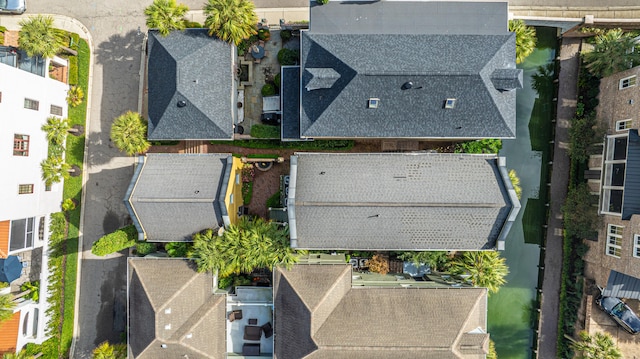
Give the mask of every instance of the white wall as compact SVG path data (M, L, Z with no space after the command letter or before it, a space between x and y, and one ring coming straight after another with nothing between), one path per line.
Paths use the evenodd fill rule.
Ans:
M59 211L62 198L62 183L54 184L50 192L45 191L45 185L41 178L40 162L47 157L47 143L45 135L41 128L50 114L50 108L52 104L63 108L63 116L67 118L67 105L66 101L67 85L53 79L38 76L22 70L0 63L0 90L1 94L0 112L0 220L18 219L37 216ZM14 134L30 135L29 156L13 156L13 144ZM18 184L34 184L34 190L32 194L18 194ZM40 101L38 111L24 108L24 98Z

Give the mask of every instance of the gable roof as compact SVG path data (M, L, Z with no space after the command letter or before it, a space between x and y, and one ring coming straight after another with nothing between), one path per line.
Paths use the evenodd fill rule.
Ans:
M493 249L503 241L520 207L502 160L495 155L448 154L428 153L373 153L357 154L315 153L296 153L291 159L288 211L292 247L308 249L415 250L470 250Z
M226 358L226 301L224 295L215 295L212 275L204 273L197 273L194 262L181 259L168 259L128 258L129 320L129 350L132 358L178 358L186 355L190 358Z
M225 42L209 36L206 29L187 29L183 31L173 31L164 38L155 30L149 30L148 47L148 139L154 140L213 139L231 139L233 135L233 124L237 109L235 105L235 82L233 75L234 47ZM178 104L183 100L184 107Z
M216 228L222 225L226 210L223 201L229 175L231 154L151 154L141 157L124 199L125 204L139 233L144 233L148 241L191 241L192 234L209 228Z
M485 288L445 289L423 288L351 287L351 269L349 265L296 265L290 270L276 267L274 274L275 358L386 358L392 350L395 358L484 358L488 343L486 328L487 292ZM424 335L416 335L416 333L429 333Z
M486 9L497 9L501 22L494 16L482 17L475 13L475 20L469 20L470 24L481 23L485 25L479 30L470 26L451 26L468 20L470 11L479 7L478 3L457 2L453 4L393 1L362 4L332 2L311 8L311 30L302 32L301 55L301 112L300 125L301 137L364 138L515 138L515 89L522 87L522 71L515 68L515 34L507 31L506 3L497 3L498 7L487 6ZM377 108L368 108L367 101L372 98L380 100ZM451 6L463 12L432 11L434 7L444 9ZM447 99L456 99L455 108L445 108L444 104ZM435 26L450 19L454 21L447 27ZM355 14L354 6L370 15ZM428 23L433 19L439 19L427 27L416 23ZM376 27L372 24L387 23L393 25ZM383 18L390 13L394 15L391 19ZM393 32L393 26L399 25L397 32Z

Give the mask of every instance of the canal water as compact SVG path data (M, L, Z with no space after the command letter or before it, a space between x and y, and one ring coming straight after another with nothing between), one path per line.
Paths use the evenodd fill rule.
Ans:
M543 226L546 220L548 189L547 185L551 147L554 107L553 96L554 61L557 45L556 28L537 28L538 44L536 50L518 67L524 70L524 88L517 91L517 136L515 140L504 140L500 155L506 157L508 168L516 171L520 179L522 189L521 210L507 238L505 251L501 254L506 258L510 273L507 277L507 284L489 297L488 320L489 333L494 341L499 359L512 359L531 358L535 338L533 329L537 326L536 319L538 278L540 258L540 248L545 230Z

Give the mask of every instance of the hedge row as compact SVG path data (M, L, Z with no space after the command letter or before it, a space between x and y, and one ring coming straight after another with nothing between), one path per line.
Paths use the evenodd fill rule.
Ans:
M119 229L112 233L106 235L102 237L92 245L92 249L91 250L94 255L103 256L129 248L136 245L136 240L138 233L134 225L130 225Z
M352 148L355 142L351 140L326 140L306 141L284 142L277 140L235 140L233 141L211 141L210 143L214 145L218 144L223 145L233 146L246 148L267 149L283 149L306 150L348 150Z

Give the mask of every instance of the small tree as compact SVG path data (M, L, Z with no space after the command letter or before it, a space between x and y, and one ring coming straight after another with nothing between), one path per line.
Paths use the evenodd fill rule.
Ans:
M597 332L590 336L586 331L582 331L579 333L580 341L577 341L569 337L567 337L571 342L571 347L576 351L581 353L576 358L585 359L619 359L623 358L621 351L616 345L611 336L607 333Z
M145 8L144 13L146 17L146 25L152 29L157 29L161 36L167 36L172 30L184 30L186 25L184 19L183 19L189 9L188 6L181 3L179 4L174 0L154 0L152 4Z
M514 20L509 20L509 31L515 32L516 36L516 63L522 63L535 49L537 41L535 28L526 25L524 21L519 19Z
M474 286L479 287L485 287L491 292L495 293L499 291L500 287L506 283L505 277L509 272L505 258L501 257L498 251L475 251L471 252L464 252L456 256L451 263L451 272L460 275L465 274L470 276L469 278Z
M239 46L241 41L257 33L256 27L258 20L253 2L246 0L208 0L204 7L204 14L207 16L204 24L209 30L210 37L214 35L222 40Z
M376 254L368 261L368 265L369 271L377 273L384 275L388 273L389 271L389 263L388 258L380 254Z
M592 51L584 53L583 58L586 64L586 68L594 75L600 77L605 77L640 64L640 51L634 50L635 44L633 33L626 33L620 29L611 29L609 30L600 32L596 35L594 47Z
M71 127L69 119L52 116L47 118L47 122L40 128L45 132L48 141L55 145L63 146L65 142L66 137Z
M126 344L111 344L106 340L93 350L92 355L93 353L92 359L126 359L127 355Z
M134 225L130 225L119 229L112 233L106 235L102 237L97 241L93 243L91 251L94 255L103 256L120 251L124 249L129 248L136 245L136 240L138 236L138 233Z
M61 182L63 178L66 179L70 177L71 166L65 162L61 157L49 157L41 162L42 180L48 185Z
M145 120L136 112L129 111L115 119L111 129L111 139L117 148L128 155L133 155L137 153L142 153L148 150L151 144L146 140L147 124Z
M76 207L76 205L75 201L71 198L67 198L62 202L61 209L65 212L73 211Z
M13 312L15 308L16 304L13 300L13 296L10 294L0 295L0 324L9 319L13 316Z
M82 87L75 85L76 86L71 86L68 91L66 100L68 104L72 107L76 107L80 105L82 102L84 98L84 93L82 89Z
M597 212L597 208L593 206L595 198L591 194L588 186L585 182L568 191L566 200L563 209L564 226L569 235L576 236L583 239L596 237L597 229L600 225L601 220Z
M512 169L508 172L509 178L516 193L517 198L521 200L522 194L522 188L520 184L520 180L518 176L516 170Z
M61 33L53 27L54 18L51 16L36 15L20 21L19 24L21 27L18 40L19 47L25 51L29 57L39 55L46 58L53 58L62 48L64 44L64 39Z

